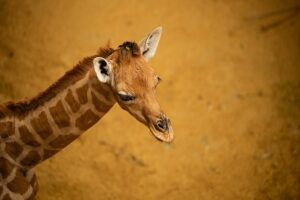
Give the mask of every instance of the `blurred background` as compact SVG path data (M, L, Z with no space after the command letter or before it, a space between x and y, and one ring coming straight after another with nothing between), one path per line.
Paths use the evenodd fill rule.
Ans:
M127 1L109 0L46 0L42 1L26 0L0 0L0 101L17 100L33 96L46 88L84 57L94 54L99 47L105 45L109 39L114 47L126 40L134 40L138 41L154 28L161 25L164 30L156 56L150 63L163 80L158 88L157 95L163 108L172 120L175 133L175 140L170 146L157 141L150 135L148 129L134 119L117 105L97 124L59 154L37 167L39 186L38 199L44 200L87 199L150 199L164 199L168 200L197 199L282 199L287 200L300 199L300 2L296 0L253 0L243 1L227 0L167 1L163 0L145 1L131 0Z

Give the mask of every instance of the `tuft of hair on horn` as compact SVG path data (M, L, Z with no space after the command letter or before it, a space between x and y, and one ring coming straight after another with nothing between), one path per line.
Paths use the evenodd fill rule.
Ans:
M121 50L122 53L123 51L126 55L129 51L130 52L132 56L140 56L141 54L138 44L135 42L125 41L127 42L125 42L121 45L119 45L119 47Z

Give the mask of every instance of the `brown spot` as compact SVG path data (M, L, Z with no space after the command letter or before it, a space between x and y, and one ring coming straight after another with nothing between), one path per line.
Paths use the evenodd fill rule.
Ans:
M12 164L10 162L3 158L0 158L0 172L2 176L3 179L7 178L10 174L12 172L13 168Z
M74 113L78 111L80 107L80 104L76 101L74 96L71 90L69 90L65 98L66 103L67 102L71 109Z
M80 88L76 89L76 92L80 103L82 104L86 104L88 100L87 94L88 90L88 84L86 84Z
M10 182L7 184L7 186L9 189L11 191L15 193L24 194L28 189L30 185L29 186L28 182L24 176L18 171L17 172L15 178Z
M103 86L99 83L94 83L93 82L92 87L94 90L95 91L99 94L103 96L107 101L112 101L111 95L109 91L108 90L103 87L105 86Z
M45 160L51 157L55 154L59 152L58 150L54 150L44 149L44 155L43 160Z
M21 159L21 164L27 166L32 166L37 164L41 159L41 158L37 151L30 151L25 157L25 159L24 157L22 161Z
M0 185L0 196L2 194L3 190L3 186Z
M13 123L11 122L1 122L0 125L0 137L5 138L6 138L11 135L13 134Z
M10 194L7 194L3 196L2 200L12 200L10 196L8 195Z
M42 111L38 117L31 120L31 124L35 131L44 139L45 139L52 134L52 130L49 123L46 115L44 111L43 112Z
M36 140L32 134L28 129L26 126L20 126L19 129L20 136L22 141L26 144L32 146L37 147L41 145L40 143L36 141Z
M75 123L76 127L77 127L81 130L86 130L96 123L100 118L99 116L98 116L90 110L88 110L78 118Z
M16 158L20 155L23 150L23 147L19 144L16 142L10 142L6 143L5 151L7 152L10 157L15 159Z
M79 136L70 134L68 135L61 135L56 138L52 141L50 142L50 146L52 146L54 148L62 148L68 145L69 144Z
M108 105L103 102L102 102L98 99L94 93L93 91L92 94L92 101L94 105L97 110L97 111L102 112L106 112L112 107Z
M70 118L65 109L61 101L59 101L55 106L50 108L49 110L51 115L55 122L58 126L60 128L62 128L70 126Z

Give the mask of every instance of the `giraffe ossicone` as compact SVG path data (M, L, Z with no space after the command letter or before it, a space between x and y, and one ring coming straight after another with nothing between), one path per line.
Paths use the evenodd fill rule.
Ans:
M149 65L148 62L155 54L161 36L162 28L158 27L151 32L138 44L134 42L125 42L115 49L110 47L100 48L96 55L85 58L46 90L30 100L17 102L10 102L0 105L0 200L13 199L34 199L37 191L37 182L33 167L52 156L68 145L101 119L110 109L116 103L149 128L151 132L157 139L168 143L173 140L173 131L169 120L161 109L155 95L155 89L160 79Z

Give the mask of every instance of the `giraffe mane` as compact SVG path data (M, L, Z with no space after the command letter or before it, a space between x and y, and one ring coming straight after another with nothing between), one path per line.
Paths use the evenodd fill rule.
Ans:
M73 84L83 78L92 66L93 59L98 56L106 58L115 51L108 44L107 46L98 50L97 54L93 56L87 57L82 60L70 70L65 73L61 78L49 87L44 91L40 93L36 96L32 98L27 100L23 100L16 102L10 101L4 104L0 105L0 119L10 115L21 116L26 114L30 111L35 109L39 106L43 104L53 98L59 93L69 86L69 85Z

